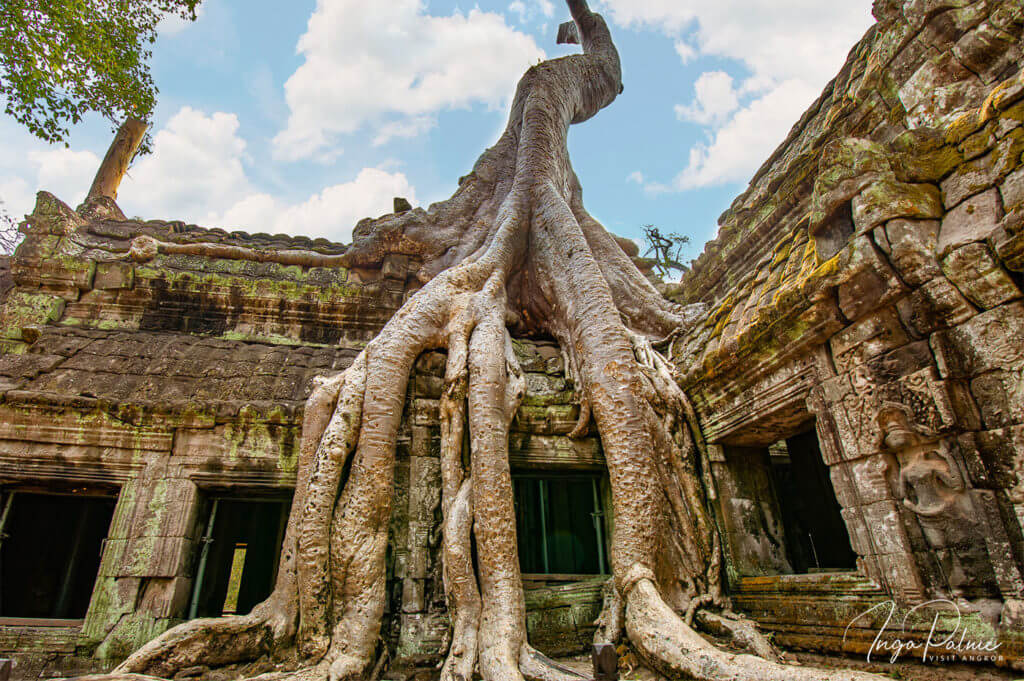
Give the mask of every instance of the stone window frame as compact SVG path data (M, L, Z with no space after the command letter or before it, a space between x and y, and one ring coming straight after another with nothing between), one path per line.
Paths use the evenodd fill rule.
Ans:
M94 578L86 614L79 618L0 616L0 630L13 631L24 630L29 638L49 636L38 632L40 628L55 632L59 630L75 636L82 630L98 596L96 586L101 577L100 571L109 541L110 530L118 519L116 505L120 501L121 485L111 477L100 480L75 480L62 476L48 479L7 479L0 486L0 514L6 515L4 511L12 494L26 494L71 497L99 497L113 500L116 506L105 536L101 541L98 570ZM6 534L0 534L0 540L6 538ZM0 533L5 529L0 524Z

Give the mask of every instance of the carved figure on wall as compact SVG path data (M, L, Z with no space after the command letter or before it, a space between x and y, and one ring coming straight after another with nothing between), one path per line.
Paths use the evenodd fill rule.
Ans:
M895 463L890 470L894 482L895 492L901 503L915 515L925 540L934 553L948 585L948 596L961 597L991 582L992 574L983 540L982 528L965 479L958 462L936 433L915 422L912 411L907 406L888 403L879 411L877 417L882 449L894 455Z

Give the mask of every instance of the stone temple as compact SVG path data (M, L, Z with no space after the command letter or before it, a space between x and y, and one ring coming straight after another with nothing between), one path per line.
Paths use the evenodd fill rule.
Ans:
M785 648L864 657L887 611L857 616L891 600L904 610L935 598L958 603L972 637L998 640L999 665L1024 665L1024 56L1024 8L1016 0L877 0L876 23L852 50L845 65L720 220L719 234L680 282L661 286L673 301L709 303L708 319L669 347L680 383L693 401L711 459L710 482L731 600ZM361 270L330 265L347 247L320 239L223 231L176 222L127 220L111 203L72 208L42 191L15 254L0 264L0 657L16 658L15 678L52 677L108 669L147 641L183 619L246 612L270 592L295 480L296 450L303 408L314 378L344 369L417 287L416 262L396 255ZM528 387L510 435L519 542L531 642L550 656L588 651L609 569L607 544L614 527L600 438L568 439L579 408L557 344L544 339L516 340ZM384 634L392 679L433 670L444 653L447 625L438 554L440 488L438 412L444 357L430 352L417 361L408 392L398 454L388 558L389 597ZM127 258L130 242L142 234L183 248L149 258ZM924 607L904 636L923 641L934 620ZM195 243L220 245L205 256L187 253ZM940 617L939 630L958 626Z

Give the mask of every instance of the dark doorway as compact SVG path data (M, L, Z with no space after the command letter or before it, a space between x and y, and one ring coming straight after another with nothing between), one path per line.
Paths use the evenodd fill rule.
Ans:
M531 574L556 575L590 575L605 574L607 570L604 541L604 526L599 477L595 475L531 476L514 476L516 517L521 572Z
M114 497L44 494L13 491L7 493L0 504L0 539L3 543L0 549L0 616L30 618L65 619L81 619L86 615L100 563L103 544L108 532L116 501Z
M197 560L194 589L188 617L205 617L247 613L270 594L275 581L278 561L289 509L289 502L280 499L246 501L215 496L209 500L206 523Z
M787 553L795 572L802 573L832 569L851 569L855 567L856 555L851 547L849 537L831 481L828 466L824 463L819 447L816 431L812 429L775 444L769 449L773 477L775 481L785 534Z

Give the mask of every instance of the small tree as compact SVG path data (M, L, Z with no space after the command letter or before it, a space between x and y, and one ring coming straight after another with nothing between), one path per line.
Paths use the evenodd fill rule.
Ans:
M149 60L158 22L169 14L194 21L200 0L86 0L53 2L41 0L3 0L0 4L0 94L5 98L5 111L36 136L50 143L67 142L69 126L78 123L87 112L97 112L117 125L132 117L147 119L155 104L157 90L150 73Z
M684 272L690 268L680 261L682 248L690 243L690 237L675 232L662 234L659 228L652 224L646 224L644 228L644 237L649 246L644 256L653 258L656 262L654 266L660 276L665 279L673 270Z
M4 202L0 199L0 255L7 255L13 252L21 238L17 226L16 220L8 213Z

